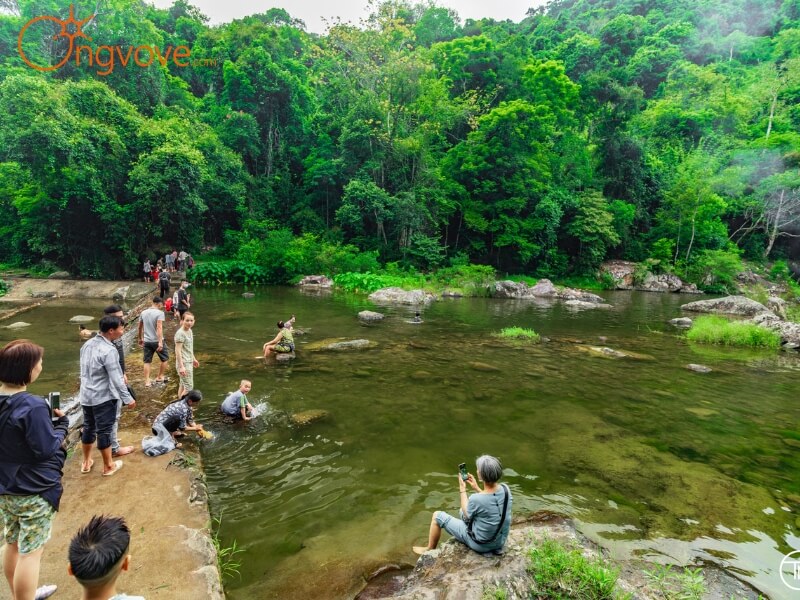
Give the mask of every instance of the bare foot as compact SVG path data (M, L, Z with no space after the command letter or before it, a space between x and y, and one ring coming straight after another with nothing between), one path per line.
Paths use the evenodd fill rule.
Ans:
M414 553L418 555L422 555L423 554L429 550L428 547L424 546L413 546L412 549Z

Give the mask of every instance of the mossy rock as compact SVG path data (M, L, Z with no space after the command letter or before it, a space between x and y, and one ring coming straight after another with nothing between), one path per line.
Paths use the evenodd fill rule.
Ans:
M300 426L304 426L325 418L329 415L328 411L320 409L312 409L310 410L304 411L292 414L290 418L293 425Z

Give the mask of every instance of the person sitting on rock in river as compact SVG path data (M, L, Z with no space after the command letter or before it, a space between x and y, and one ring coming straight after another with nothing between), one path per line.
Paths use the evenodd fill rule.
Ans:
M78 531L70 542L68 553L68 573L76 578L83 588L82 600L144 600L143 596L133 596L116 593L116 582L121 572L129 570L130 560L130 530L122 517L93 516L89 523Z
M246 395L251 389L252 385L249 380L243 379L240 384L239 389L235 392L231 393L223 402L220 407L221 412L227 416L247 421L253 418L247 414L252 414L253 410L253 406L249 402Z
M79 325L79 337L83 340L87 340L92 338L96 336L97 332L95 330L91 330L87 329L84 325Z
M510 491L505 484L500 485L496 484L502 475L502 465L497 458L487 455L481 455L476 461L476 467L479 479L485 484L482 491L472 474L468 474L466 481L458 474L460 502L460 518L456 518L442 511L433 512L427 546L413 546L413 552L420 554L436 548L443 528L455 538L477 552L484 554L488 553L501 554L509 533L511 521L512 501ZM477 492L468 498L466 488L467 483Z
M185 431L196 431L201 432L204 430L202 425L194 422L193 413L193 409L199 404L202 399L202 393L198 390L192 390L183 395L180 399L169 404L164 408L154 421L152 430L154 435L159 435L155 425L163 425L166 430L175 438L183 436ZM176 443L176 447L180 448L182 444Z
M294 352L295 348L293 337L292 325L295 320L295 316L294 315L287 321L278 321L277 324L279 331L276 337L272 340L264 344L263 349L263 354L264 358L268 357L271 350L280 353L287 353Z

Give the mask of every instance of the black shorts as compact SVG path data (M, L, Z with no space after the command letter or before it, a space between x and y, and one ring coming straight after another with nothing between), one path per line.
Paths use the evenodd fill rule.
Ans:
M151 363L154 353L157 354L161 362L167 362L169 358L168 347L164 344L161 351L157 350L158 346L158 342L145 342L143 348L143 362L147 364Z

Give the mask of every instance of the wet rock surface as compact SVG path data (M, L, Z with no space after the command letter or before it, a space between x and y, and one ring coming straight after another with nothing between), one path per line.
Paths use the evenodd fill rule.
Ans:
M358 317L360 321L367 322L375 322L383 320L386 316L381 313L370 311L365 311L358 312Z
M423 290L405 290L395 287L381 289L369 295L370 300L377 303L384 303L414 305L426 305L432 302L436 299L434 295Z
M404 600L481 600L488 597L521 598L538 597L531 593L533 581L527 570L529 549L547 539L578 549L589 558L604 556L604 551L580 534L571 520L556 514L544 511L532 515L529 519L517 520L512 527L503 556L482 556L453 540L440 545L439 549L427 552L420 557L412 569L394 563L375 571L369 578L365 588L356 596L356 600L375 600L389 598ZM613 563L620 571L616 587L621 593L630 593L632 598L665 598L646 574L656 565L636 560ZM702 570L707 590L705 598L719 598L756 599L759 595L742 582L714 567L707 567ZM491 590L501 590L506 593L502 596L490 595Z

